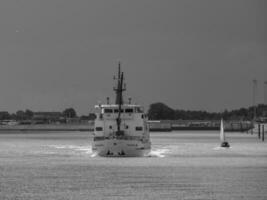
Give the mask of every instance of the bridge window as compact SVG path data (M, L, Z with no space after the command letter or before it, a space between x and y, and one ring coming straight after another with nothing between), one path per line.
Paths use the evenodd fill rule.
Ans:
M143 127L142 126L138 126L137 128L136 126L136 131L142 131L143 129Z
M119 111L119 109L114 109L114 113L118 113ZM123 111L125 110L121 109L121 113L125 112Z
M125 108L125 113L133 113L133 109L132 108L128 109L130 108L126 109Z
M96 127L95 130L98 131L103 131L103 127Z
M104 109L104 113L113 113L113 110L111 109Z

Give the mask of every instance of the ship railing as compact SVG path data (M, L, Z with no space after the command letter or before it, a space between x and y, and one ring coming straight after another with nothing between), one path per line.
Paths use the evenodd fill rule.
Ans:
M94 137L94 141L108 140L111 139L128 140L143 141L143 137L139 136L129 136L125 135L117 136L115 134L111 134L108 136L98 136Z

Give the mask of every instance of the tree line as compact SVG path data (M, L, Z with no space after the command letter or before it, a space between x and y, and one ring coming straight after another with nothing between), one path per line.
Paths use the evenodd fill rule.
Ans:
M35 112L31 110L28 109L24 110L18 110L18 111L14 113L10 113L6 111L0 111L0 120L14 120L18 121L25 120L32 120L36 114L45 113L53 115L54 114L63 118L79 118L85 120L91 120L95 118L95 115L91 113L90 113L87 115L78 116L76 110L73 108L67 108L61 112Z
M254 107L235 109L230 111L226 110L222 112L217 112L197 111L187 110L177 109L173 109L163 103L159 102L160 103L154 103L150 105L148 112L148 116L150 120L218 120L222 118L226 120L252 120L254 116ZM256 116L267 117L267 105L261 104L260 104L256 106Z
M254 107L235 109L230 111L226 110L222 112L216 112L198 111L177 109L173 109L163 103L159 102L158 103L154 103L150 105L148 112L148 118L151 120L218 120L222 118L226 120L252 120L254 116ZM10 114L9 112L5 111L0 111L0 120L15 120L19 121L24 120L33 120L34 115L39 112L34 112L28 109L24 110L19 110L15 113ZM94 120L96 116L92 112L87 115L78 116L74 108L67 108L59 113L61 117L66 118L79 118L83 120ZM261 104L256 106L256 116L267 117L267 105Z

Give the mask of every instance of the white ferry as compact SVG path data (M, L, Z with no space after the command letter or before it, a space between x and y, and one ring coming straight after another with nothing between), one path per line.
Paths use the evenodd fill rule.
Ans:
M119 67L117 81L117 86L113 88L116 93L116 99L115 104L110 104L108 97L106 104L100 104L95 106L96 110L97 110L94 128L92 148L93 152L100 156L111 157L136 157L145 156L150 153L151 146L149 130L146 113L145 115L144 110L140 105L131 104L131 98L127 104L123 100L123 93L126 89L124 82L124 74L120 70L120 62Z

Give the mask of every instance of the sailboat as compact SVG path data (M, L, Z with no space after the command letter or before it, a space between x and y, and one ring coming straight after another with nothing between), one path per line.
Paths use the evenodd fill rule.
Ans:
M223 119L221 119L220 130L220 135L221 147L228 148L230 147L229 143L226 141L225 137L224 128Z

